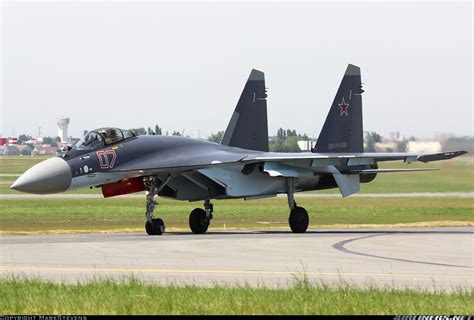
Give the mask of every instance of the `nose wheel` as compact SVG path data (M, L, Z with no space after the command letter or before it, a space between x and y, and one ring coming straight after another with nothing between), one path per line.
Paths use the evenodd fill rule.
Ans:
M152 220L151 224L148 220L145 224L145 229L147 234L150 235L162 235L165 231L165 225L162 219L158 218L156 219L152 219Z

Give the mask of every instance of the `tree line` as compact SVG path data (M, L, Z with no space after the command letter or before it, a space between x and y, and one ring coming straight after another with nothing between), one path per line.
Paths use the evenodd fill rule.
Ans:
M279 128L275 136L269 136L269 150L272 152L297 152L301 151L298 146L297 142L303 140L307 141L312 140L305 134L300 134L296 132L296 130L287 129ZM224 135L224 131L219 131L212 134L206 140L217 143L221 142Z
M128 130L131 131L136 135L163 135L162 128L161 128L156 124L153 131L152 127L148 127L146 130L144 127L136 128L132 128ZM184 136L184 129L183 132L174 131L170 134L173 136ZM164 135L170 135L168 131L166 131Z

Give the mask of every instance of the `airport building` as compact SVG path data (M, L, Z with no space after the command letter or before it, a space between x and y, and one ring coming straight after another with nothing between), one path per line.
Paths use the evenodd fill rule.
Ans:
M17 145L18 138L12 137L8 137L10 138L0 138L0 146L2 146Z
M301 151L311 151L311 149L315 147L316 143L316 141L306 140L299 140L301 141L297 141L298 146Z

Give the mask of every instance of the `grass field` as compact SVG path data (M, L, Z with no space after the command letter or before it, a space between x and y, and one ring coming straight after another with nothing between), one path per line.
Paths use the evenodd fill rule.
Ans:
M20 174L22 173L32 166L50 157L42 156L33 157L29 156L0 156L0 174Z
M5 232L14 232L77 231L99 231L129 229L142 231L145 219L145 199L110 199L5 199L0 201L0 231ZM423 222L436 222L436 225L452 225L453 220L457 224L474 224L474 201L470 198L358 198L334 199L304 198L298 200L298 204L306 208L310 216L310 226L315 227L379 225L396 224L419 224ZM270 227L288 227L288 210L285 197L251 201L236 200L214 201L215 211L210 228L237 228L266 229ZM156 215L163 218L168 228L188 228L188 217L191 210L196 207L201 207L203 203L193 203L168 200L160 200Z
M428 163L429 164L415 163L409 165L399 162L381 163L379 168L436 168L440 171L405 173L391 173L379 174L374 181L361 185L361 193L399 193L422 192L474 192L474 157L468 155L448 161ZM45 157L0 157L0 190L0 194L20 193L8 188L17 177L7 176L1 176L3 174L21 174L33 165L45 159ZM84 193L88 194L92 193L99 194L101 189L90 189L86 188L67 192L68 193ZM318 191L316 193L339 193L337 189Z
M294 281L294 285L286 289L278 289L220 286L205 288L190 285L184 286L162 286L147 284L131 279L120 282L108 280L99 280L92 282L73 285L44 282L38 280L16 279L0 279L0 310L5 314L119 314L123 315L136 314L205 315L223 314L228 315L281 315L302 314L306 315L329 314L456 314L473 314L473 290L457 290L452 293L370 288L366 289L355 288L344 284L337 288L322 284L314 285L303 279Z

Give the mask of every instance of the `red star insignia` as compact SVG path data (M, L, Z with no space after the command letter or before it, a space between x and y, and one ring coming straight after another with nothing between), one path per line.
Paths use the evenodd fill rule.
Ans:
M341 117L343 114L347 114L345 115L348 116L348 110L349 104L346 103L344 99L344 98L343 96L342 101L340 104L338 104L341 110Z

